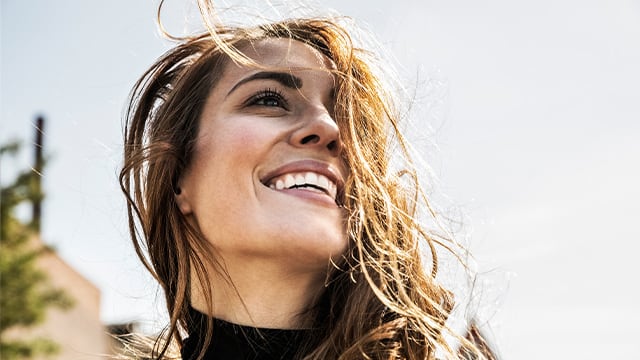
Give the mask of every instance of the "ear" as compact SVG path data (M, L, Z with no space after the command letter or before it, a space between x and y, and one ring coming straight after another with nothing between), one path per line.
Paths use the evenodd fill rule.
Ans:
M175 200L182 214L186 216L192 214L192 208L188 197L188 193L181 185L180 183L175 186L174 193Z

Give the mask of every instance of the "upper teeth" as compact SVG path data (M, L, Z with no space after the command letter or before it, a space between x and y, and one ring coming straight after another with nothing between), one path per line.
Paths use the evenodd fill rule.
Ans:
M337 190L336 184L323 175L313 172L301 172L297 173L289 173L274 178L270 180L269 185L270 188L279 190L291 188L295 186L307 186L305 190L315 191L319 192L326 193L334 199L336 198Z

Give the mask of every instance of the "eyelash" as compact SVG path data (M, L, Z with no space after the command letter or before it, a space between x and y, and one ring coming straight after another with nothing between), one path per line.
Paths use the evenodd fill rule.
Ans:
M288 109L288 103L284 96L277 89L267 88L257 93L250 98L247 103L250 106L280 107L286 110ZM271 99L278 101L278 105L267 105L263 103L258 103L261 101L268 100Z

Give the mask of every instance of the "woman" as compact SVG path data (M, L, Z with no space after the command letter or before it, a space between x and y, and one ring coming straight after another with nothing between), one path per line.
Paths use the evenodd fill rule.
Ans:
M402 138L392 96L385 86L374 56L354 46L348 32L334 19L298 19L254 27L234 28L211 25L208 33L185 39L156 62L140 79L133 90L126 124L124 165L120 178L128 203L130 231L139 256L164 289L170 320L164 343L158 341L153 358L164 358L171 340L176 343L184 359L434 359L437 353L449 359L458 355L443 337L453 335L445 323L454 303L451 294L436 282L437 260L434 247L443 243L420 225L415 208L424 200ZM458 337L467 356L483 356L470 342ZM400 174L389 169L392 156L409 167ZM425 250L431 255L429 263L423 260Z

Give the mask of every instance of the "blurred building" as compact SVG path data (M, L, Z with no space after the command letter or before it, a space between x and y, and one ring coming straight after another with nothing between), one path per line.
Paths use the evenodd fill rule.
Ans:
M36 266L47 275L49 284L54 288L63 290L73 301L73 306L68 309L61 309L54 306L47 308L44 322L32 327L21 327L17 326L6 330L3 335L8 339L25 340L40 338L51 340L58 345L59 351L56 355L36 357L35 359L63 360L86 359L102 359L111 358L116 348L112 337L105 326L100 322L100 292L97 287L58 256L55 251L45 251L40 253L36 260ZM44 130L45 120L43 116L38 116L34 125L34 162L32 168L35 174L42 174L44 162L43 156ZM41 239L39 234L42 214L41 209L42 197L36 196L30 199L32 207L31 226L35 227L36 233L27 245L36 250L49 248ZM36 176L35 188L29 189L36 194L42 194L40 176Z
M100 322L100 292L98 288L64 261L53 251L47 251L37 258L37 266L46 273L52 286L64 290L73 301L73 305L70 309L64 310L53 307L47 308L46 319L43 323L33 327L25 328L14 328L7 330L7 338L30 339L40 337L49 339L58 344L60 350L56 355L34 358L38 359L59 360L90 359L103 359L110 358L113 348L111 338L106 327ZM46 246L37 238L33 239L34 246Z

